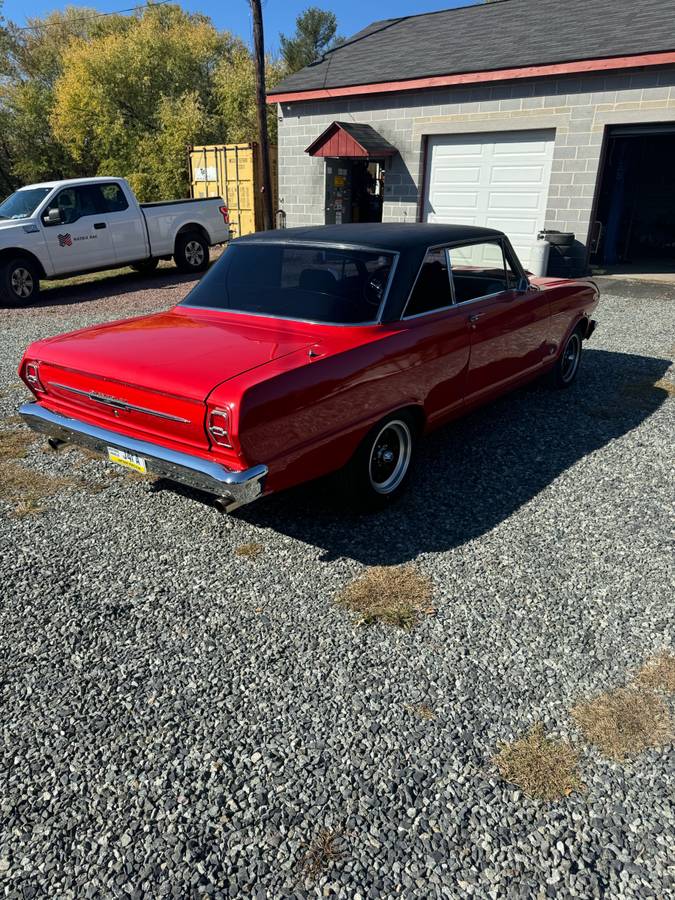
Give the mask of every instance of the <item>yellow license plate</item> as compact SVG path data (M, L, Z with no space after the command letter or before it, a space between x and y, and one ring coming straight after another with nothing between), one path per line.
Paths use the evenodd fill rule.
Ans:
M143 474L147 474L146 460L142 457L112 447L108 447L108 459L112 462Z

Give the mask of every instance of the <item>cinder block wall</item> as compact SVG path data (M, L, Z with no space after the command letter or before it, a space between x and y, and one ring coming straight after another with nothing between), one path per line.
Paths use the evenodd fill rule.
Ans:
M555 128L555 146L545 227L574 232L584 246L588 236L605 129L612 125L675 121L675 66L624 72L514 81L503 84L453 87L364 97L279 104L279 205L287 212L287 226L324 224L324 159L309 157L303 150L335 120L369 123L400 151L388 164L383 220L387 221L416 221L419 215L423 157L426 138L430 134Z

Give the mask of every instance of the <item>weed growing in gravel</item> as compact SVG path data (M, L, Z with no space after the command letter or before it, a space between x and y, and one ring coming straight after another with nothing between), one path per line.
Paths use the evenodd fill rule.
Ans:
M346 857L346 851L344 845L345 833L341 830L321 829L308 848L303 861L303 870L306 878L315 879L325 873L332 864Z
M410 713L415 715L420 718L426 720L431 720L435 719L436 715L433 709L426 704L422 703L418 704L405 704L404 708Z
M29 446L34 441L34 435L26 428L24 429L14 429L6 431L0 431L0 464L4 463L8 460L17 460L25 457Z
M417 624L423 615L432 615L434 611L430 604L431 596L431 583L428 577L421 575L412 565L388 567L372 567L357 579L349 584L336 599L339 605L343 606L359 616L358 624L371 625L379 622L403 628L412 628Z
M668 742L673 736L672 725L667 707L661 698L649 691L633 687L627 687L604 693L589 701L579 704L571 710L571 715L587 739L598 747L600 751L614 759L621 761L642 751Z
M234 551L235 555L248 558L255 558L262 554L265 548L262 544L255 542L249 542L237 546Z
M503 779L517 786L529 796L549 801L570 795L574 790L582 790L584 786L577 773L578 754L569 743L548 738L544 733L542 724L538 723L520 740L504 744L493 760Z
M664 391L671 396L675 396L675 382L672 382L664 378L662 378L654 383L653 387Z
M14 514L19 517L42 512L41 502L56 493L71 482L69 479L47 475L27 468L12 461L7 462L0 462L0 499L11 504L14 508Z
M675 655L667 651L663 651L654 657L648 660L639 672L636 679L639 684L645 687L675 694Z

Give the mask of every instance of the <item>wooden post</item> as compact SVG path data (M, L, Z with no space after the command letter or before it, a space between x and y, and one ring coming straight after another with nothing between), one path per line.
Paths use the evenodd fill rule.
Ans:
M267 109L265 85L265 66L263 26L261 4L260 0L250 0L253 23L254 52L256 83L256 106L258 130L258 139L261 156L262 180L262 193L263 225L265 230L273 229L274 225L273 202L267 119Z

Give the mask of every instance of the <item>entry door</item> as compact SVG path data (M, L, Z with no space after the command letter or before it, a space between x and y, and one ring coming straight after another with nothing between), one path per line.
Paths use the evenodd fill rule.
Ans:
M551 128L546 130L447 135L429 138L428 151L429 164L425 195L424 219L429 222L452 223L490 227L506 233L520 259L527 268L538 231L544 227L549 188L555 133Z
M457 307L463 311L469 331L471 345L466 387L466 401L477 400L499 391L520 378L539 369L548 357L549 307L545 293L534 289L525 291L518 289L520 274L510 260L508 252L499 241L479 243L449 248L452 277Z
M336 158L327 158L325 165L325 224L341 224L351 222L352 183L351 160Z
M83 185L64 189L46 205L50 209L58 209L60 214L60 223L46 226L44 218L48 208L42 209L41 214L43 231L49 254L56 274L99 268L115 264L116 258L110 230L107 223L105 214L98 211L96 195L92 185Z

